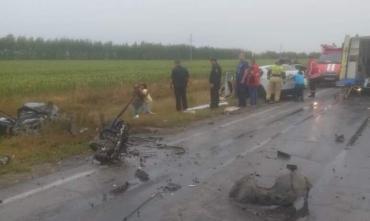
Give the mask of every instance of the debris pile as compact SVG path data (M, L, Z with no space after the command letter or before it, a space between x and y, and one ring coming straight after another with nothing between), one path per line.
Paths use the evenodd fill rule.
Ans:
M6 114L0 111L0 135L8 135L29 134L33 134L38 133L42 126L45 121L50 120L56 120L59 116L59 108L51 102L46 103L36 102L28 102L30 103L25 103L22 107L18 109L16 118Z
M306 208L304 208L308 211L307 201L309 192L311 185L307 178L296 171L297 168L296 165L289 165L290 172L277 177L274 184L271 188L262 187L257 185L257 181L255 175L249 175L242 178L236 182L229 193L229 197L236 202L240 204L248 205L267 206L290 207L294 209L294 203L300 199L304 199ZM298 213L300 210L294 210ZM303 209L302 207L297 209Z

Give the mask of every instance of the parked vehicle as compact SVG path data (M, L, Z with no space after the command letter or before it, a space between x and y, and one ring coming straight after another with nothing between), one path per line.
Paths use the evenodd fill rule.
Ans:
M305 70L307 68L303 65L299 64L282 64L283 68L285 72L285 76L282 88L282 95L284 96L288 96L293 94L294 92L295 84L293 78L293 76L297 73L299 69L301 69ZM259 93L260 95L265 97L265 94L267 90L269 82L269 72L271 68L274 65L267 65L263 66L260 66L261 74L261 79L260 77L261 83L261 87ZM307 81L306 80L305 85L307 85Z
M335 83L339 78L340 72L341 70L342 48L339 48L334 45L322 45L322 53L318 59L310 59L308 63L308 68L307 72L310 77L317 78L319 82L324 82Z
M340 75L340 79L337 83L337 86L346 87L348 88L348 96L353 89L355 89L359 92L364 90L369 91L370 89L370 36L363 37L357 36L353 37L347 36L345 37L344 46L342 64L342 69Z

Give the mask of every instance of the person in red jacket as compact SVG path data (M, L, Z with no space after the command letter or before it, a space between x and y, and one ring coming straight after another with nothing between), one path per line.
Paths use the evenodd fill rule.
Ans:
M255 106L257 104L258 90L258 89L260 85L260 69L258 63L257 65L254 58L252 61L252 64L249 69L245 70L245 72L243 78L243 82L247 85L249 93L250 100L250 104L251 106Z

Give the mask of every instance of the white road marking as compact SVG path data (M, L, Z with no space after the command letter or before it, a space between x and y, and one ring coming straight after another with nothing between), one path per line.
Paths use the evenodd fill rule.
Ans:
M0 207L6 204L19 200L23 199L38 193L61 185L66 183L92 174L96 172L98 170L90 170L88 171L79 173L69 177L68 178L60 179L49 184L33 189L28 191L11 197L6 199L2 200L2 204L1 202Z

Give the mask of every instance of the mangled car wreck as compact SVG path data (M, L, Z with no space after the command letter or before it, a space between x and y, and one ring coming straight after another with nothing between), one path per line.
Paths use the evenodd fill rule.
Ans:
M29 134L33 134L38 133L42 126L45 121L49 121L56 120L59 116L59 108L51 102L46 103L38 102L29 102L24 104L21 108L18 109L17 113L17 117L13 117L0 111L0 136L9 135Z

